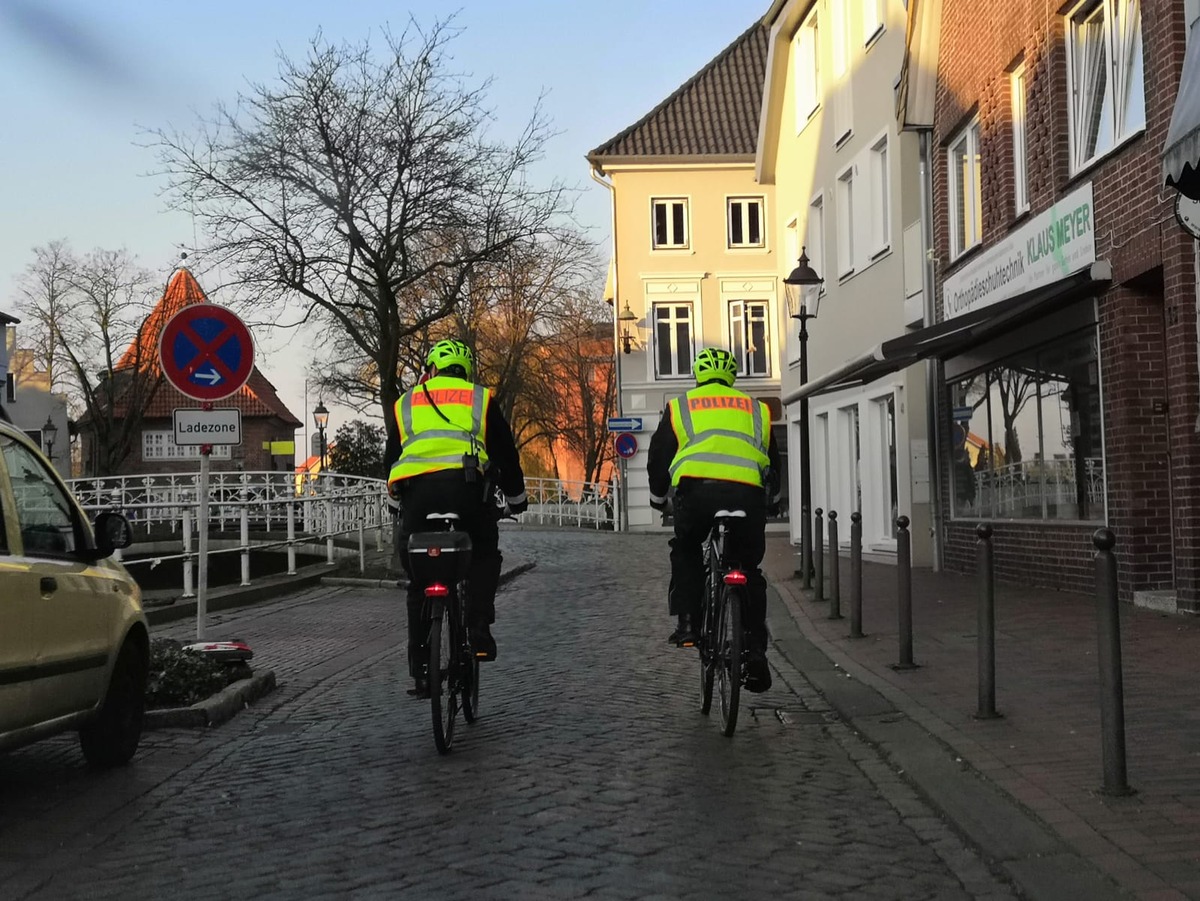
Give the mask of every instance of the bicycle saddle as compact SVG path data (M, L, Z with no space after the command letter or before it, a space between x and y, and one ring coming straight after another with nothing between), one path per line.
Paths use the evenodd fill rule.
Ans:
M431 513L426 516L426 520L458 521L461 517L456 513Z
M745 518L747 513L743 510L719 510L714 514L714 519L729 518Z

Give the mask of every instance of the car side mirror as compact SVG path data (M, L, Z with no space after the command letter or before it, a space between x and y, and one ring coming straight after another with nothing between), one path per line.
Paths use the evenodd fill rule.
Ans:
M133 541L132 527L127 519L123 514L115 512L103 512L97 516L94 526L96 546L96 551L103 557L109 556L117 549L123 549L129 547Z

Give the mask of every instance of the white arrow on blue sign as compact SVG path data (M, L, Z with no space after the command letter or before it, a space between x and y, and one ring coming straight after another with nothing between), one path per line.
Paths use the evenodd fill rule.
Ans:
M609 432L639 432L643 431L643 420L639 417L613 417L608 419L607 424L607 428Z

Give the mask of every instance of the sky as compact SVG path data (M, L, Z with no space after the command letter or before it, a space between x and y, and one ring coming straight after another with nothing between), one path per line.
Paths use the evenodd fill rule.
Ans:
M125 248L165 281L183 249L202 240L189 216L166 211L153 152L145 146L144 132L158 128L189 129L219 101L231 102L252 83L271 83L277 72L277 52L298 58L319 30L330 41L378 39L383 26L399 32L411 18L424 25L453 14L462 31L449 48L460 71L494 81L487 97L496 115L496 135L516 134L529 118L539 97L556 133L532 176L540 183L558 179L580 190L576 216L608 255L609 193L589 179L585 154L643 116L765 13L769 0L509 0L352 0L346 4L320 0L189 0L0 0L0 311L16 313L16 279L33 258L33 248L62 237L77 251ZM255 327L256 361L293 413L310 429L315 392L306 390L307 335ZM331 432L357 413L328 402ZM193 271L206 283L201 263Z

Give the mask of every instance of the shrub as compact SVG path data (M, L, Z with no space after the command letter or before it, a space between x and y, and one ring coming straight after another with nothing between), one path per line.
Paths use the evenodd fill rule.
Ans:
M250 674L247 667L230 667L215 661L197 652L185 650L179 642L171 639L156 638L151 640L149 671L146 702L148 708L157 708L187 706L209 697L233 682Z

